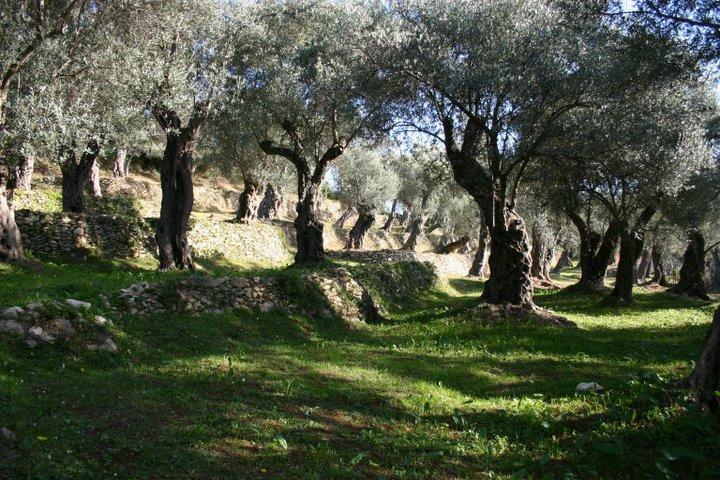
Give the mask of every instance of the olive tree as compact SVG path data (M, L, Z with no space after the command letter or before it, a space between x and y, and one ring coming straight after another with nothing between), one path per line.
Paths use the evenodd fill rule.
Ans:
M378 150L362 146L349 149L337 163L337 194L343 204L356 210L359 216L349 233L347 249L362 249L365 236L374 223L378 212L385 207L385 203L396 197L400 182L397 174L390 168L384 154Z
M339 158L352 141L384 130L389 120L389 96L382 92L386 85L382 80L382 71L359 56L359 46L365 43L364 38L368 35L370 18L363 7L328 1L291 2L267 5L261 14L264 41L259 50L257 64L245 65L244 104L253 114L259 146L266 154L282 157L293 165L297 173L297 216L294 223L297 240L296 262L316 262L324 257L322 233L323 225L316 212L321 192L321 184L332 162Z
M383 62L417 94L409 107L409 123L436 139L443 146L455 179L476 201L484 217L491 235L490 277L481 296L485 302L498 304L508 303L533 308L528 239L524 223L516 211L517 187L560 119L576 109L586 107L593 69L584 65L597 47L595 23L572 17L554 2L534 1L469 1L445 2L426 0L392 3L381 34L377 36L378 48L369 48L368 57Z

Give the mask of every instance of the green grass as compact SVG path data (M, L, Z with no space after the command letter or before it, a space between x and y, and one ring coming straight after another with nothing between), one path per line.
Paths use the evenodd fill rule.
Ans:
M22 304L38 299L76 298L93 302L95 310L112 318L121 352L116 355L53 346L30 350L16 342L0 338L0 423L18 434L13 463L0 453L0 478L269 478L309 479L594 478L716 478L720 467L720 428L716 419L700 414L683 392L669 388L672 379L686 377L701 346L714 307L638 288L636 305L620 309L601 306L599 298L538 291L536 301L578 322L578 330L528 326L483 326L462 314L476 299L483 285L468 279L451 279L404 306L395 304L389 322L350 332L327 320L271 313L234 312L198 317L165 314L142 318L114 316L98 307L97 296L139 281L152 281L164 276L141 264L92 262L81 265L46 264L41 272L0 266L0 306ZM577 395L574 388L580 381L597 381L607 389L603 395ZM236 267L205 263L210 272L239 274ZM254 270L245 274L278 274L273 270Z

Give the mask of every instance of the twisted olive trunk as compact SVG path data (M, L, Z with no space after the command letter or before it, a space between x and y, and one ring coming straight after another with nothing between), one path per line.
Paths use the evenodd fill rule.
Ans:
M571 258L570 253L567 249L563 249L559 258L555 266L550 273L557 275L561 274L565 268L569 268L572 267L572 262Z
M375 216L372 212L371 208L364 206L358 206L358 218L349 233L349 239L346 249L362 249L363 247L365 236L375 221Z
M705 300L709 299L704 281L705 265L705 241L702 233L697 230L693 230L688 233L688 243L683 256L683 262L680 271L680 277L677 285L673 286L667 291L676 294Z
M192 165L195 148L210 108L210 102L206 101L196 105L186 126L182 126L181 121L176 112L160 104L153 104L152 113L166 134L166 143L160 168L162 197L159 221L155 236L157 242L160 262L159 270L186 269L194 270L194 265L187 236L189 228L189 219L194 201L194 194L192 180Z
M0 165L0 261L5 262L11 262L21 259L24 255L22 244L21 235L15 220L14 211L8 197L12 196L6 187L7 181L6 172L1 163Z
M84 193L84 187L88 180L100 149L99 145L96 140L91 140L88 144L78 162L75 152L72 148L65 146L60 146L60 163L62 175L62 208L64 212L83 213L86 211L86 205Z
M478 246L469 271L467 275L475 277L480 277L484 276L484 272L487 265L488 257L488 249L490 242L490 236L487 228L483 227L480 233Z
M102 198L102 191L100 181L100 170L98 162L96 158L91 167L89 175L88 181L92 195L97 198Z
M638 284L643 284L649 273L652 262L651 259L651 252L649 248L643 249L640 257L640 261L637 267L635 278L635 282Z
M382 228L382 230L388 231L390 229L395 218L395 213L397 208L398 200L394 199L392 203L391 209L388 215L388 217L385 223Z
M241 223L247 224L256 218L259 207L263 197L262 187L259 181L249 176L245 179L244 188L239 198L238 207L236 214L236 220Z
M17 190L30 191L31 189L31 183L32 175L34 170L35 158L33 155L23 155L19 164L15 170L15 181Z
M422 234L422 230L427 220L428 216L424 213L421 213L415 217L415 219L409 224L409 235L404 244L402 250L410 251L412 252L416 251L419 241L420 235Z
M127 171L129 163L127 161L127 149L123 148L118 148L117 150L113 168L113 177L125 177L128 173Z
M720 398L717 394L720 389L720 308L716 309L710 329L707 335L705 344L702 351L688 380L689 385L695 392L695 397L705 411L716 413L720 411Z
M437 249L435 253L442 254L447 254L452 253L460 249L469 243L470 237L466 235L459 239L449 243Z
M581 279L576 283L567 289L572 290L594 292L602 292L604 288L604 281L608 266L617 247L621 229L621 222L614 220L610 221L604 235L592 231L588 225L577 212L571 209L566 209L566 213L576 227L580 238L579 264L581 271Z
M544 279L543 272L543 266L547 253L547 248L544 236L541 230L537 224L533 224L532 231L532 246L531 257L532 261L531 268L531 274L533 278Z
M664 263L662 253L662 248L659 244L655 243L652 248L651 256L653 268L653 276L650 281L651 284L656 284L664 287L668 285L666 269Z
M268 183L265 188L264 196L258 208L257 218L262 219L267 219L278 218L280 207L282 203L282 197L279 189L272 184Z

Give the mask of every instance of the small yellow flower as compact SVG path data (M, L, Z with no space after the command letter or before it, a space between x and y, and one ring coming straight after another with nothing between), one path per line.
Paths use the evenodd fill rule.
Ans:
M37 438L40 441L47 441L47 437L40 435L38 435Z

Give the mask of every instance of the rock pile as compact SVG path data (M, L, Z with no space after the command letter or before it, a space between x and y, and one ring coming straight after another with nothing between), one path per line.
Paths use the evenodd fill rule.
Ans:
M206 313L219 313L228 309L249 308L257 308L264 312L278 308L278 300L274 288L277 281L273 278L236 278L201 276L196 275L176 282L155 284L138 283L120 291L117 295L121 310L134 315L145 315L165 312L199 314Z
M41 344L69 342L82 345L89 350L99 350L113 352L117 352L117 347L108 329L112 323L103 317L88 315L91 304L68 298L64 303L59 302L43 303L31 303L23 307L15 306L0 310L0 334L21 339L28 347L33 348Z

